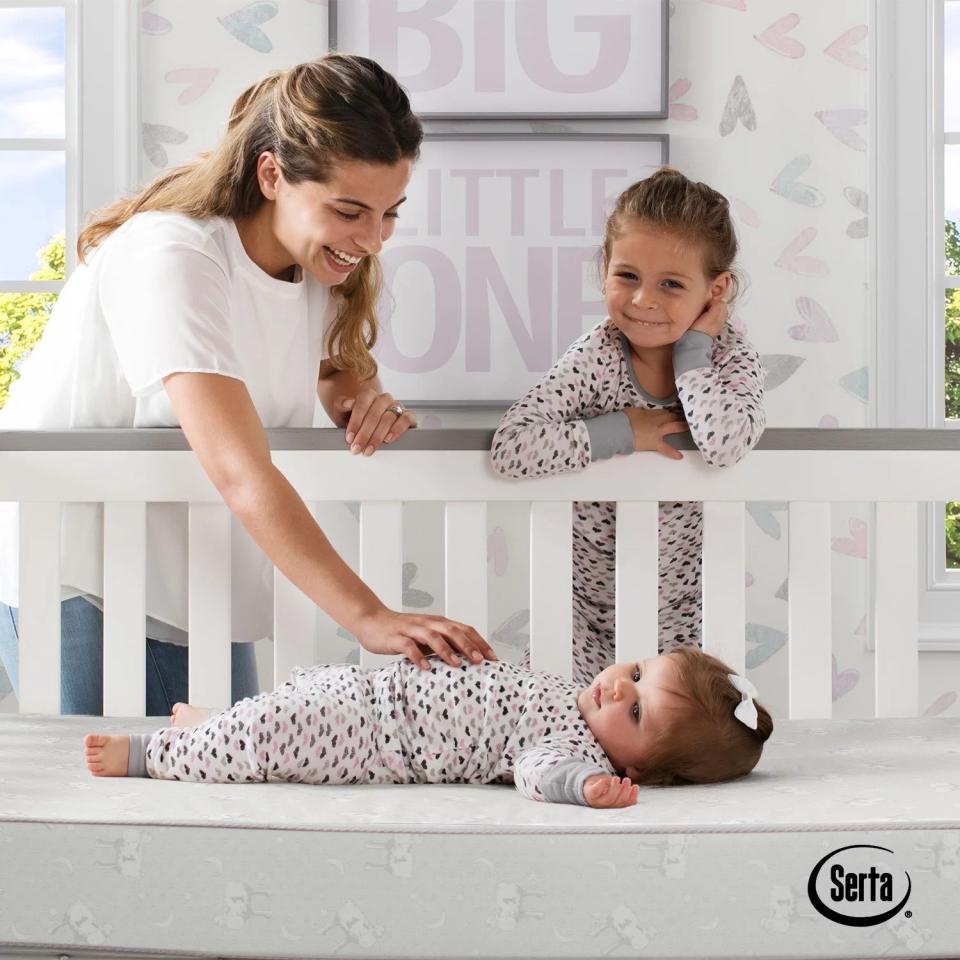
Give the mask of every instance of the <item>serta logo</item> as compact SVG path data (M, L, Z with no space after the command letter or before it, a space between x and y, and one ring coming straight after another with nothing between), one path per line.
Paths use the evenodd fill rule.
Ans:
M826 854L814 867L808 880L808 896L815 909L826 918L844 925L862 927L877 925L891 919L903 909L910 895L912 887L909 875L904 870L905 885L877 856L866 851L880 851L893 855L893 850L873 845L848 845ZM824 902L827 895L832 906ZM897 888L902 888L902 897Z

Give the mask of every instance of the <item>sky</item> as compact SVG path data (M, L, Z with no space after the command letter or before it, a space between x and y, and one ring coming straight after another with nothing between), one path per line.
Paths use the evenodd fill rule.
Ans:
M64 136L64 11L56 8L14 9L0 9L0 138L39 138ZM62 152L0 151L0 279L24 280L38 267L36 253L56 233L64 228L64 162Z

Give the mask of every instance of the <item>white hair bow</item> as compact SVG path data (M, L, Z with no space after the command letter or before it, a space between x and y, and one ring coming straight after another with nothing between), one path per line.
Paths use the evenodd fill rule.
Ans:
M727 675L732 685L741 695L741 701L734 710L734 716L752 730L756 730L758 723L758 715L754 699L759 694L756 688L748 679L732 673Z

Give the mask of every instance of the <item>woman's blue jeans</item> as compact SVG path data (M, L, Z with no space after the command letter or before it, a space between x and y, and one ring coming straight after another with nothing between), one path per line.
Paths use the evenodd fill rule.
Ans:
M102 715L103 657L103 612L80 596L61 603L61 714ZM146 638L146 713L149 717L170 715L174 702L188 702L187 647ZM232 694L234 702L259 693L255 655L252 643L232 643ZM15 692L19 693L18 662L18 610L0 603L0 658Z

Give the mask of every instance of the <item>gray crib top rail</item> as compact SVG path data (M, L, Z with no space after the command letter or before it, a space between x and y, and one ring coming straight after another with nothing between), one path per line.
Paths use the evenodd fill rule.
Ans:
M756 448L762 450L960 450L960 429L883 429L772 428L765 431ZM182 431L176 428L142 429L77 429L66 431L0 431L0 450L181 450L189 448ZM489 450L495 430L489 427L447 427L412 430L382 450ZM266 430L272 450L330 450L345 449L342 430L331 427L319 428L283 428ZM668 437L671 444L682 451L695 449L692 438L687 434Z

